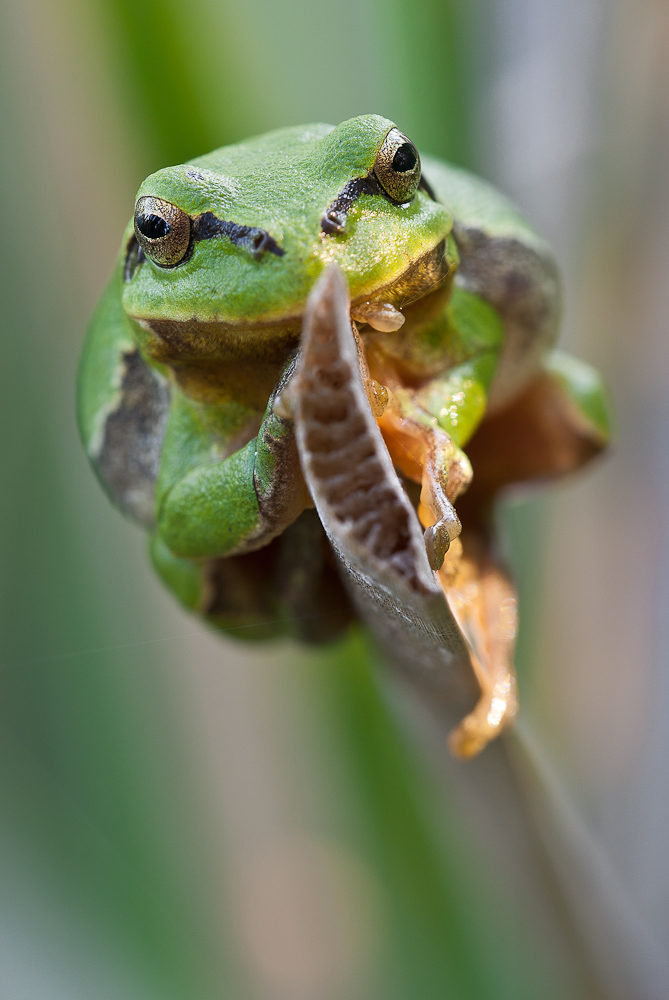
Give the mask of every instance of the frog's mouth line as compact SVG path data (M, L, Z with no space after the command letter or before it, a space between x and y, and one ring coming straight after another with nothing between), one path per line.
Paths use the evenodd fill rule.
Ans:
M392 308L399 311L447 284L455 271L455 265L449 263L446 254L446 237L412 263L399 275L386 284L361 293L351 301L351 310L359 322L365 322L361 309L373 314L375 306ZM279 317L258 318L252 321L232 322L220 319L205 319L194 316L186 319L158 318L131 314L131 318L160 338L172 342L179 337L178 331L182 330L187 340L194 335L200 339L219 331L222 337L229 333L233 337L250 334L269 334L273 331L288 330L296 331L299 336L304 309L302 304L295 312Z
M362 301L390 304L399 310L409 307L412 303L443 286L454 274L457 265L448 262L446 253L447 241L444 237L430 250L411 264L397 277L368 296L359 296L350 303L353 310Z

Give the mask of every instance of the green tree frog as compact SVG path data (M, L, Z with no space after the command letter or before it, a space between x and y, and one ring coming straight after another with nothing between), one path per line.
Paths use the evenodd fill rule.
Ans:
M332 641L357 617L366 620L386 649L460 721L451 738L452 749L463 757L476 753L515 716L513 657L516 598L507 574L496 558L490 515L492 500L508 484L552 476L576 468L603 447L609 435L606 399L598 376L589 366L553 349L559 321L559 281L550 251L510 204L482 180L420 154L394 123L375 114L342 122L281 129L153 173L140 187L113 277L90 323L79 374L78 415L84 447L101 482L116 506L150 532L150 555L158 573L182 604L222 629L261 638L285 633L307 642ZM465 663L471 682L457 684Z

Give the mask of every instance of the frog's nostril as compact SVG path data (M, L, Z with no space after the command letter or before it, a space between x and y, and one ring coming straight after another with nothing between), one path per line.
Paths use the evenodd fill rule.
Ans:
M324 232L331 234L344 233L346 221L346 215L344 211L340 211L330 207L323 215L321 222L321 227Z
M276 254L278 249L277 245L271 236L265 231L261 230L253 234L250 240L251 251L256 258L260 257L265 251L270 251Z

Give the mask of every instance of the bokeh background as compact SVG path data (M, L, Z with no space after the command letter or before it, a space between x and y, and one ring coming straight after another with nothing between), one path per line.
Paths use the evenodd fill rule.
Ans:
M669 6L665 0L289 0L5 0L0 10L1 315L0 660L0 995L8 1000L476 1000L586 998L665 1000L669 978L669 613ZM519 651L523 716L514 741L471 764L453 764L431 716L374 670L362 639L315 655L286 641L269 647L217 638L176 609L149 571L141 534L111 509L86 465L74 425L74 379L85 323L108 275L140 181L150 171L272 127L315 120L336 122L371 110L388 116L424 150L481 172L513 197L556 250L565 278L564 344L605 371L619 421L615 448L596 468L546 496L516 497L502 514L507 544L522 586L522 629Z

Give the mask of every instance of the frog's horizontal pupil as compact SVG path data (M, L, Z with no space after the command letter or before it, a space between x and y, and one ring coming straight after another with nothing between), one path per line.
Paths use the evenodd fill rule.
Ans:
M412 170L417 161L416 151L410 143L403 143L397 150L394 155L392 163L392 168L397 172L406 172Z
M160 216L153 214L147 215L139 215L137 218L137 226L140 231L146 238L154 240L162 238L166 236L170 230L170 225Z

